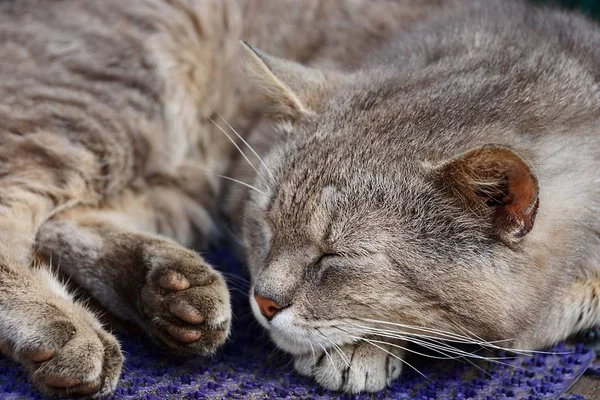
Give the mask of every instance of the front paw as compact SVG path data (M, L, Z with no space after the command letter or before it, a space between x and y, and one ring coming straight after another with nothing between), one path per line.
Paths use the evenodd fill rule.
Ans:
M44 394L62 398L73 395L102 398L110 394L116 387L121 371L123 360L119 344L113 336L104 330L91 314L78 305L74 306L80 310L70 319L64 318L32 325L33 332L29 332L26 338L16 337L14 341L4 342L4 350L20 363L28 371L30 381Z
M147 260L150 266L146 279L146 283L141 292L141 310L148 318L147 326L151 336L156 340L179 353L209 355L225 342L229 332L231 316L230 298L224 279L195 253L182 248L171 247L160 250L154 249L148 253L155 255Z
M296 357L294 361L295 368L300 374L312 377L321 385L328 389L353 393L366 392L374 392L382 390L400 375L402 368L402 359L405 351L396 346L405 346L404 343L392 345L377 343L360 342L358 343L340 346L338 350L331 348L324 352L318 352Z

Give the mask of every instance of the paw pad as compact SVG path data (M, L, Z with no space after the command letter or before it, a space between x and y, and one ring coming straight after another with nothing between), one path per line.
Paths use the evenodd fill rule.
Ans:
M41 350L34 351L29 354L28 357L31 361L36 362L42 362L46 361L50 359L56 354L56 350L50 349L39 349Z
M189 304L182 302L173 302L169 307L169 311L175 316L182 320L191 324L198 324L202 323L205 319L203 315L196 308Z
M161 257L153 258L153 266L149 270L145 285L140 291L140 310L148 319L148 330L152 337L168 347L180 353L209 355L227 339L231 314L229 296L224 279L198 256L185 249L171 248L169 250L161 249Z
M80 381L66 377L62 377L53 375L49 375L44 379L44 383L47 385L59 388L70 388L79 385Z
M200 331L185 328L172 325L169 325L166 329L174 338L184 343L191 343L199 340L202 335Z
M161 287L168 290L176 291L187 290L190 286L190 282L181 274L177 272L172 270L168 270L160 277L158 282Z

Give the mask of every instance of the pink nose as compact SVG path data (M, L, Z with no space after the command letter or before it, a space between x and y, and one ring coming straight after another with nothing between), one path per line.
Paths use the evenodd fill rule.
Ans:
M272 300L267 298L262 297L256 293L254 293L254 297L258 305L262 315L269 320L273 318L281 309L279 305Z

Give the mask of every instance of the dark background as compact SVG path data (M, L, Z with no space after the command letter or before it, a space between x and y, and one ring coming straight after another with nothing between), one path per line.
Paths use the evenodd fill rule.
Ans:
M600 20L600 0L536 0L540 3L560 5L567 8L574 9L578 9L588 15Z

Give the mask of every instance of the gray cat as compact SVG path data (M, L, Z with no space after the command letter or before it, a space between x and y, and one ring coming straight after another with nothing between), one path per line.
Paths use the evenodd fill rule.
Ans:
M600 321L600 28L580 15L507 0L482 0L438 14L418 23L374 53L354 72L312 68L270 56L246 45L248 75L278 121L279 133L270 144L263 140L263 163L254 158L258 172L244 212L243 236L252 279L252 308L279 348L294 354L296 370L331 389L353 392L380 390L401 374L406 343L434 339L455 339L499 347L540 350Z

